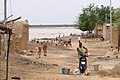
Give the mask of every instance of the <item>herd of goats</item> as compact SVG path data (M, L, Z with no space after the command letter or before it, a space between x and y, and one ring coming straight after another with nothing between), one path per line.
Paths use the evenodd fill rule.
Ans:
M35 38L30 41L32 43L37 43L42 44L47 43L48 45L57 46L62 46L60 47L65 46L71 46L72 48L71 38L67 39L69 40L57 38L53 39L46 38L42 39L37 39Z

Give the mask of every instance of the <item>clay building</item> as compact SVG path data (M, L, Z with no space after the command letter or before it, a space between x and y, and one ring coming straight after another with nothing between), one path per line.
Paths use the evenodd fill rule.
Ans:
M103 35L104 39L106 40L110 40L110 24L104 24L103 27L98 25L95 29L96 35L100 36L99 37ZM113 24L112 31L112 38L113 48L120 47L120 28L118 26L114 25Z
M17 22L7 24L7 27L11 29L12 29L12 33L10 41L10 53L18 53L18 54L24 50L27 50L28 49L28 45L27 45L29 37L29 30L28 21L26 20L24 21L15 21ZM1 37L2 35L1 42L1 50L4 51L4 38L2 33Z

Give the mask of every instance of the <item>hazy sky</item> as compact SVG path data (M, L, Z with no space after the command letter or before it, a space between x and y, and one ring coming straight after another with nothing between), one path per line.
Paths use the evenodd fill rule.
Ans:
M26 19L28 20L30 24L70 24L74 23L75 20L78 15L81 11L82 8L85 7L91 3L95 3L95 5L100 5L98 6L104 5L108 6L110 2L110 0L7 0L8 2L7 1L8 6L7 10L8 12L7 16L10 16L8 15L13 14L13 17L11 18L15 18L20 16L23 18L20 20L26 20ZM0 20L4 19L3 18L3 1L5 0L0 0ZM112 6L115 8L120 7L120 0L112 0Z

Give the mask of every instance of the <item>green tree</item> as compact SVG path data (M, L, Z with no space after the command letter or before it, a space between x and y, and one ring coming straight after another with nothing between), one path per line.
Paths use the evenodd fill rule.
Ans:
M101 5L101 8L97 7L96 8L96 13L98 17L98 21L97 24L103 25L105 23L110 23L110 7L109 6L105 6ZM114 14L115 8L114 10L112 6L112 15Z
M78 28L82 30L83 31L87 31L92 32L92 31L95 27L98 19L96 13L96 7L95 7L93 3L93 5L91 4L87 7L82 9L82 12L79 16L77 22Z
M82 30L83 31L87 31L91 32L95 27L98 23L98 25L103 25L105 23L110 23L110 7L109 6L105 6L101 5L100 9L97 5L95 8L94 4L91 4L85 8L82 9L82 11L78 17L77 22L78 28ZM115 8L114 10L112 6L112 15L114 14ZM114 19L113 20L114 22Z
M120 28L120 8L118 8L114 11L113 18L113 23L117 24Z

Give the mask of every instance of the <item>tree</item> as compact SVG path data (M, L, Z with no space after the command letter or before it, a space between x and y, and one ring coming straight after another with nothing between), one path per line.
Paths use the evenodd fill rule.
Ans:
M117 24L120 28L120 8L118 8L114 11L113 18L113 23Z
M93 3L93 5L91 4L87 7L82 9L82 12L79 16L77 22L78 28L82 30L83 31L87 31L92 32L92 31L95 27L98 19L96 13L96 7L95 7Z
M101 8L97 7L96 8L96 13L98 17L98 21L97 24L103 25L105 23L110 23L110 7L109 6L105 6L101 5ZM112 15L114 14L115 8L114 10L112 6Z
M82 13L78 16L77 24L79 29L81 29L83 31L87 31L91 32L96 26L97 25L103 25L105 23L110 23L110 7L108 6L103 6L102 4L100 9L97 5L95 8L94 4L91 4L85 8L82 9ZM112 15L114 14L115 8L114 10L112 6ZM114 19L113 20L114 22Z

